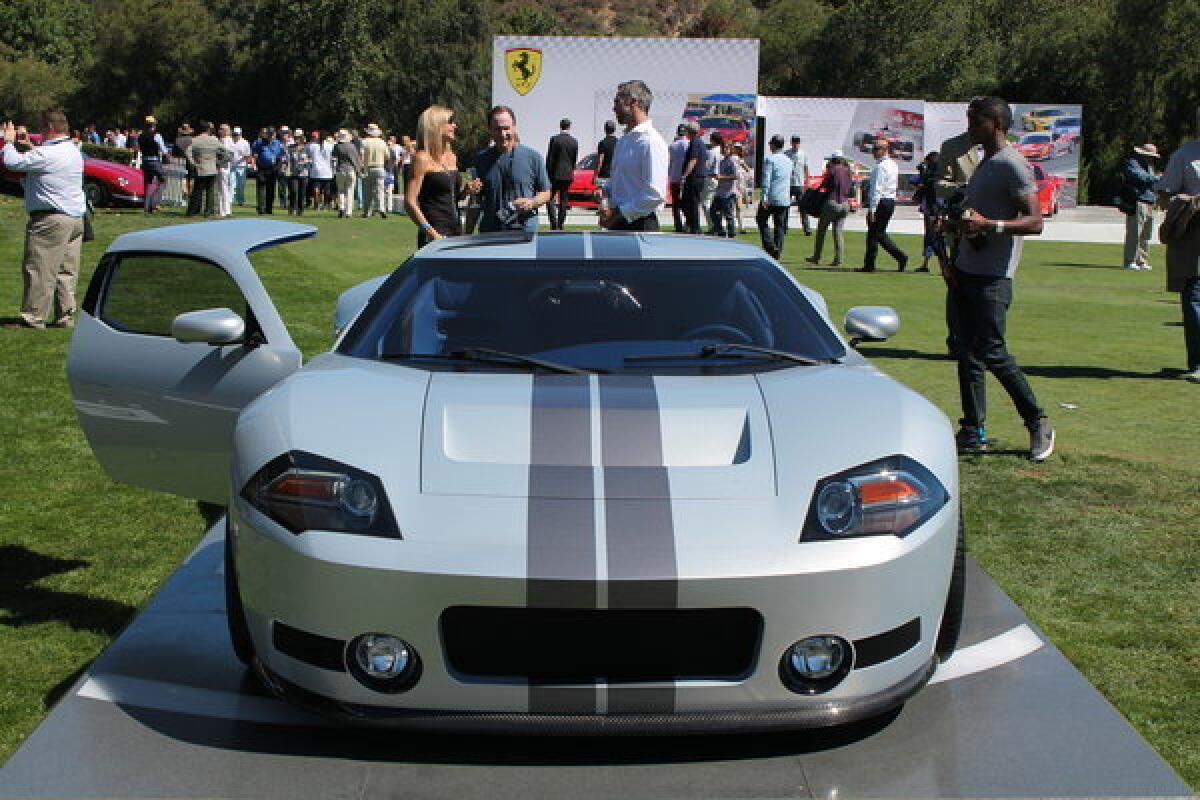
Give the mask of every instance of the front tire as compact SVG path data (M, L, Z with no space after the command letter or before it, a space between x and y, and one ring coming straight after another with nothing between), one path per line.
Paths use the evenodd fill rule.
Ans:
M86 198L93 208L98 208L110 206L110 196L106 187L91 179L84 181L83 190Z
M953 654L958 642L962 626L965 602L965 546L964 523L960 514L951 582L935 647L935 652L940 661L944 662Z
M224 548L224 578L227 624L233 650L239 661L248 666L252 665L255 655L254 646L245 617L244 608L241 599L233 553L233 545L229 533L228 517L226 521Z

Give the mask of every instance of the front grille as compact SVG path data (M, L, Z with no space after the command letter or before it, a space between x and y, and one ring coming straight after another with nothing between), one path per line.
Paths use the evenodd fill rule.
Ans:
M460 675L483 678L523 679L537 684L612 683L671 681L677 679L735 679L748 675L753 667L762 632L762 616L750 608L646 610L606 609L594 610L507 608L458 606L446 609L441 616L441 632L448 667Z

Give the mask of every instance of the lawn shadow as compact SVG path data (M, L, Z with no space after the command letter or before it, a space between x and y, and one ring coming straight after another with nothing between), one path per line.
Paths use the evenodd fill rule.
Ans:
M35 584L43 578L90 566L90 562L44 555L18 545L0 546L0 625L19 627L47 622L64 622L73 629L115 635L123 629L137 611L133 606L89 595L44 588Z
M901 348L861 346L857 349L864 357L874 359L916 359L952 362L956 360L944 352L934 353Z
M1105 367L1081 365L1061 365L1047 366L1022 364L1021 369L1026 375L1050 378L1078 378L1111 379L1121 378L1158 380L1167 379L1174 376L1172 370L1165 368L1155 372L1139 372Z
M1070 262L1052 262L1047 266L1065 267L1089 269L1124 270L1124 266L1114 265L1088 263Z

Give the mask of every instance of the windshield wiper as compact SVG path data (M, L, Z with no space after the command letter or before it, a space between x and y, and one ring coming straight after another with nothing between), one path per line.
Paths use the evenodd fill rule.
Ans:
M836 359L821 359L780 350L742 343L717 343L705 345L696 353L665 354L653 354L628 356L623 359L627 362L683 360L693 360L726 357L742 358L751 357L762 357L774 360L784 360L806 365L816 365L836 363Z
M472 362L534 367L565 374L589 374L589 370L543 360L528 356L487 348L465 348L443 353L384 353L379 357L388 360L430 359L468 361ZM603 372L597 368L596 372Z

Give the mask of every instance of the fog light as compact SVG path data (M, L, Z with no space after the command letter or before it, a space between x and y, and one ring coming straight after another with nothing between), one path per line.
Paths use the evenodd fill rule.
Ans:
M416 681L419 671L419 660L415 650L404 640L388 634L371 633L361 635L352 640L347 647L346 657L348 669L361 683L377 691L398 692L411 687Z
M849 671L852 660L852 652L849 644L838 636L822 635L807 638L794 644L785 652L781 665L781 675L785 683L794 691L809 694L819 693L835 687Z

